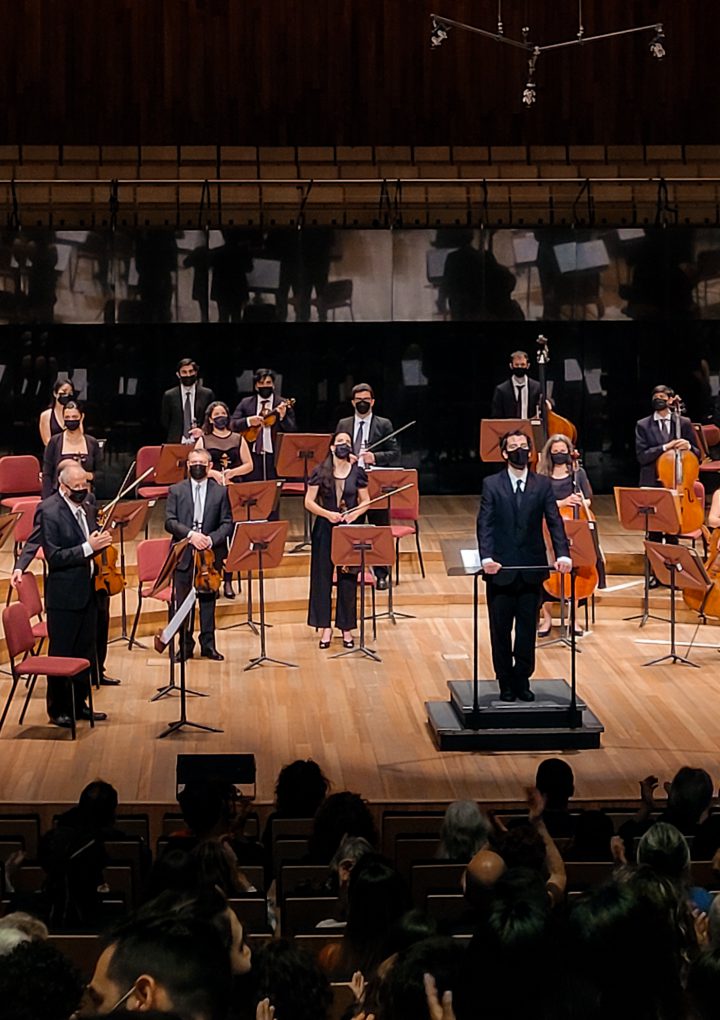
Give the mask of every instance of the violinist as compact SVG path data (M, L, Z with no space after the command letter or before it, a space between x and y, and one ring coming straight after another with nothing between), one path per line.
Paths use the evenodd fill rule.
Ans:
M63 432L65 425L63 415L63 411L68 402L75 399L75 392L73 384L68 380L57 380L53 387L52 398L49 406L39 416L39 431L43 446L47 446L48 442L52 436Z
M680 416L680 437L675 436L675 426L671 410L677 399L674 391L670 386L658 385L652 391L652 414L641 419L636 423L635 436L636 456L640 466L639 486L662 487L662 483L659 478L659 461L662 454L667 451L691 451L699 460L700 452L691 422L687 417ZM665 541L671 544L677 544L678 540L677 536L663 534L659 532L649 532L650 541Z
M210 454L213 462L208 476L222 486L238 481L253 471L253 463L246 439L229 428L230 414L228 406L223 401L213 401L207 409L202 434L197 440L196 448L205 448ZM235 599L231 573L225 572L223 576L224 587L223 591L225 598Z
M191 451L187 459L188 479L170 487L166 507L165 530L171 534L174 542L188 537L189 545L181 558L175 574L175 598L178 605L187 597L193 584L196 565L195 554L213 550L215 557L215 567L221 570L221 562L227 550L227 540L231 534L233 525L227 489L209 477L212 456L207 449L197 448ZM200 641L201 655L215 661L222 661L224 657L215 647L215 606L217 591L198 592L200 624ZM182 652L184 658L192 658L195 643L192 634L192 619L183 633Z
M565 508L572 513L576 507L579 513L590 505L592 496L591 487L584 467L574 465L575 448L569 437L559 434L550 437L541 452L537 469L538 473L547 476L550 480L557 505L561 512ZM552 627L552 617L549 604L557 599L545 590L541 606L541 621L537 637L544 638L550 635ZM583 633L578 627L577 634Z
M354 523L363 513L363 504L368 502L367 477L352 450L352 438L348 432L338 432L333 437L328 458L315 469L310 477L304 507L315 515L312 534L308 625L321 629L319 648L329 649L332 636L331 617L331 601L334 566L331 559L332 528L340 523ZM336 626L342 633L344 647L353 648L354 642L351 631L357 626L357 570L337 567L337 583Z
M251 453L254 466L252 473L248 476L248 480L261 480L277 478L274 455L276 446L276 437L278 432L297 432L293 408L283 402L282 397L276 392L276 373L271 368L258 368L254 374L254 395L243 398L233 412L230 424L231 429L236 432L243 432L251 427L262 425L265 417L273 410L277 408L277 419L271 427L262 428L252 446Z
M42 472L42 496L44 500L56 490L59 463L67 458L75 460L84 468L88 482L92 482L98 468L102 461L102 449L97 439L84 432L84 413L76 401L68 401L63 408L63 416L64 430L50 438L45 449Z
M528 419L536 416L541 399L541 384L529 376L530 359L526 352L518 350L511 354L509 366L511 374L511 378L496 386L492 398L490 418Z

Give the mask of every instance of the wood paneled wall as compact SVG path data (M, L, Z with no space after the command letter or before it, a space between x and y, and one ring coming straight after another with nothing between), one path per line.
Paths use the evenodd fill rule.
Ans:
M519 102L526 75L525 54L456 30L440 50L430 51L430 11L495 30L496 0L0 0L0 142L91 144L403 144L710 142L718 139L717 47L719 38L717 4L701 0L584 0L586 35L664 20L668 55L663 63L650 58L646 35L626 37L542 56L538 69L539 99L530 111ZM517 35L527 7L533 39L543 44L575 35L576 0L504 0L505 32Z

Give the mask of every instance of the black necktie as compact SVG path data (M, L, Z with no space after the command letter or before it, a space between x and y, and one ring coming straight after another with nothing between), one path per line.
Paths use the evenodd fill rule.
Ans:
M184 435L188 435L192 426L193 410L191 400L191 392L189 389L186 394L183 411Z
M362 449L363 438L364 422L360 420L355 438L353 446L353 453L358 457Z
M668 441L670 437L670 431L669 426L670 424L668 419L661 419L660 422L662 434L665 441Z
M518 480L516 483L515 494L516 506L519 512L521 507L523 498L523 488L524 484L522 480Z
M516 418L523 418L522 407L522 399L523 387L519 386L516 389Z

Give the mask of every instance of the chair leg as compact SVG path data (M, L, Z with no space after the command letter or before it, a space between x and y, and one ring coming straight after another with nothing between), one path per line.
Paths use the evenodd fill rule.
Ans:
M19 679L18 675L13 672L12 677L12 685L1 716L0 719L0 732L4 724L12 701L18 684Z
M395 585L397 586L399 583L399 537L395 544Z
M72 678L68 680L71 706L71 739L76 741L76 711ZM90 682L89 686L91 689L92 685Z
M25 699L19 721L21 725L23 724L30 699L34 690L37 679L37 674L33 674L30 678Z
M423 579L426 577L424 565L420 543L419 536L419 522L415 521L415 536L417 553L419 561L421 572Z
M128 645L128 650L131 650L133 646L139 621L142 603L142 594L138 590L138 603L131 631L131 633Z
M88 705L90 713L90 727L94 729L94 717L93 700L92 683L88 683ZM73 706L74 704L74 697L73 699Z

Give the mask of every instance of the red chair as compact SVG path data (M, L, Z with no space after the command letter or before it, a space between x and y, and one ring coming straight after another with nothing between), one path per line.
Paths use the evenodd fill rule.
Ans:
M32 695L38 676L48 675L65 679L69 685L84 672L90 669L90 663L88 659L72 657L32 655L35 639L27 609L21 602L17 602L2 610L2 620L6 643L10 657L12 684L0 721L0 731L5 721L20 678L25 675L31 679L19 721L23 723L31 695ZM75 699L71 697L72 714L71 739L76 740ZM92 686L88 683L88 694L91 717L90 724L94 728L92 694ZM22 655L20 663L16 665L16 659Z
M128 646L130 651L134 644L141 644L135 638L143 601L153 587L168 554L171 540L167 538L141 540L137 546L138 603ZM156 597L169 605L173 592L169 586Z
M395 584L399 584L399 543L401 538L411 535L415 536L416 549L422 576L426 578L419 536L419 491L416 483L410 494L413 499L413 506L407 509L391 507L391 529L395 543ZM407 521L412 522L407 524L393 524L392 520Z
M720 460L712 460L710 453L710 448L720 446L720 429L716 425L708 424L700 425L694 422L693 427L696 434L701 455L700 471L706 473L717 473L720 469Z
M12 511L19 499L35 495L35 503L39 502L42 488L40 463L36 457L29 455L9 455L0 457L0 493L3 497L0 501L1 505Z
M150 467L157 467L161 446L145 446L138 450L136 461L136 478L142 476ZM170 487L166 485L159 485L148 482L138 486L137 494L142 499L153 499L166 498Z
M32 631L35 639L38 643L32 654L39 655L43 645L48 636L47 624L43 616L43 604L40 595L35 574L26 571L22 576L17 592L19 601L26 609L31 622ZM37 623L32 623L34 617L38 618Z
M17 512L21 513L21 517L16 521L13 531L14 555L16 559L22 547L29 537L33 529L35 511L39 501L35 498L20 498L15 501L13 512Z

